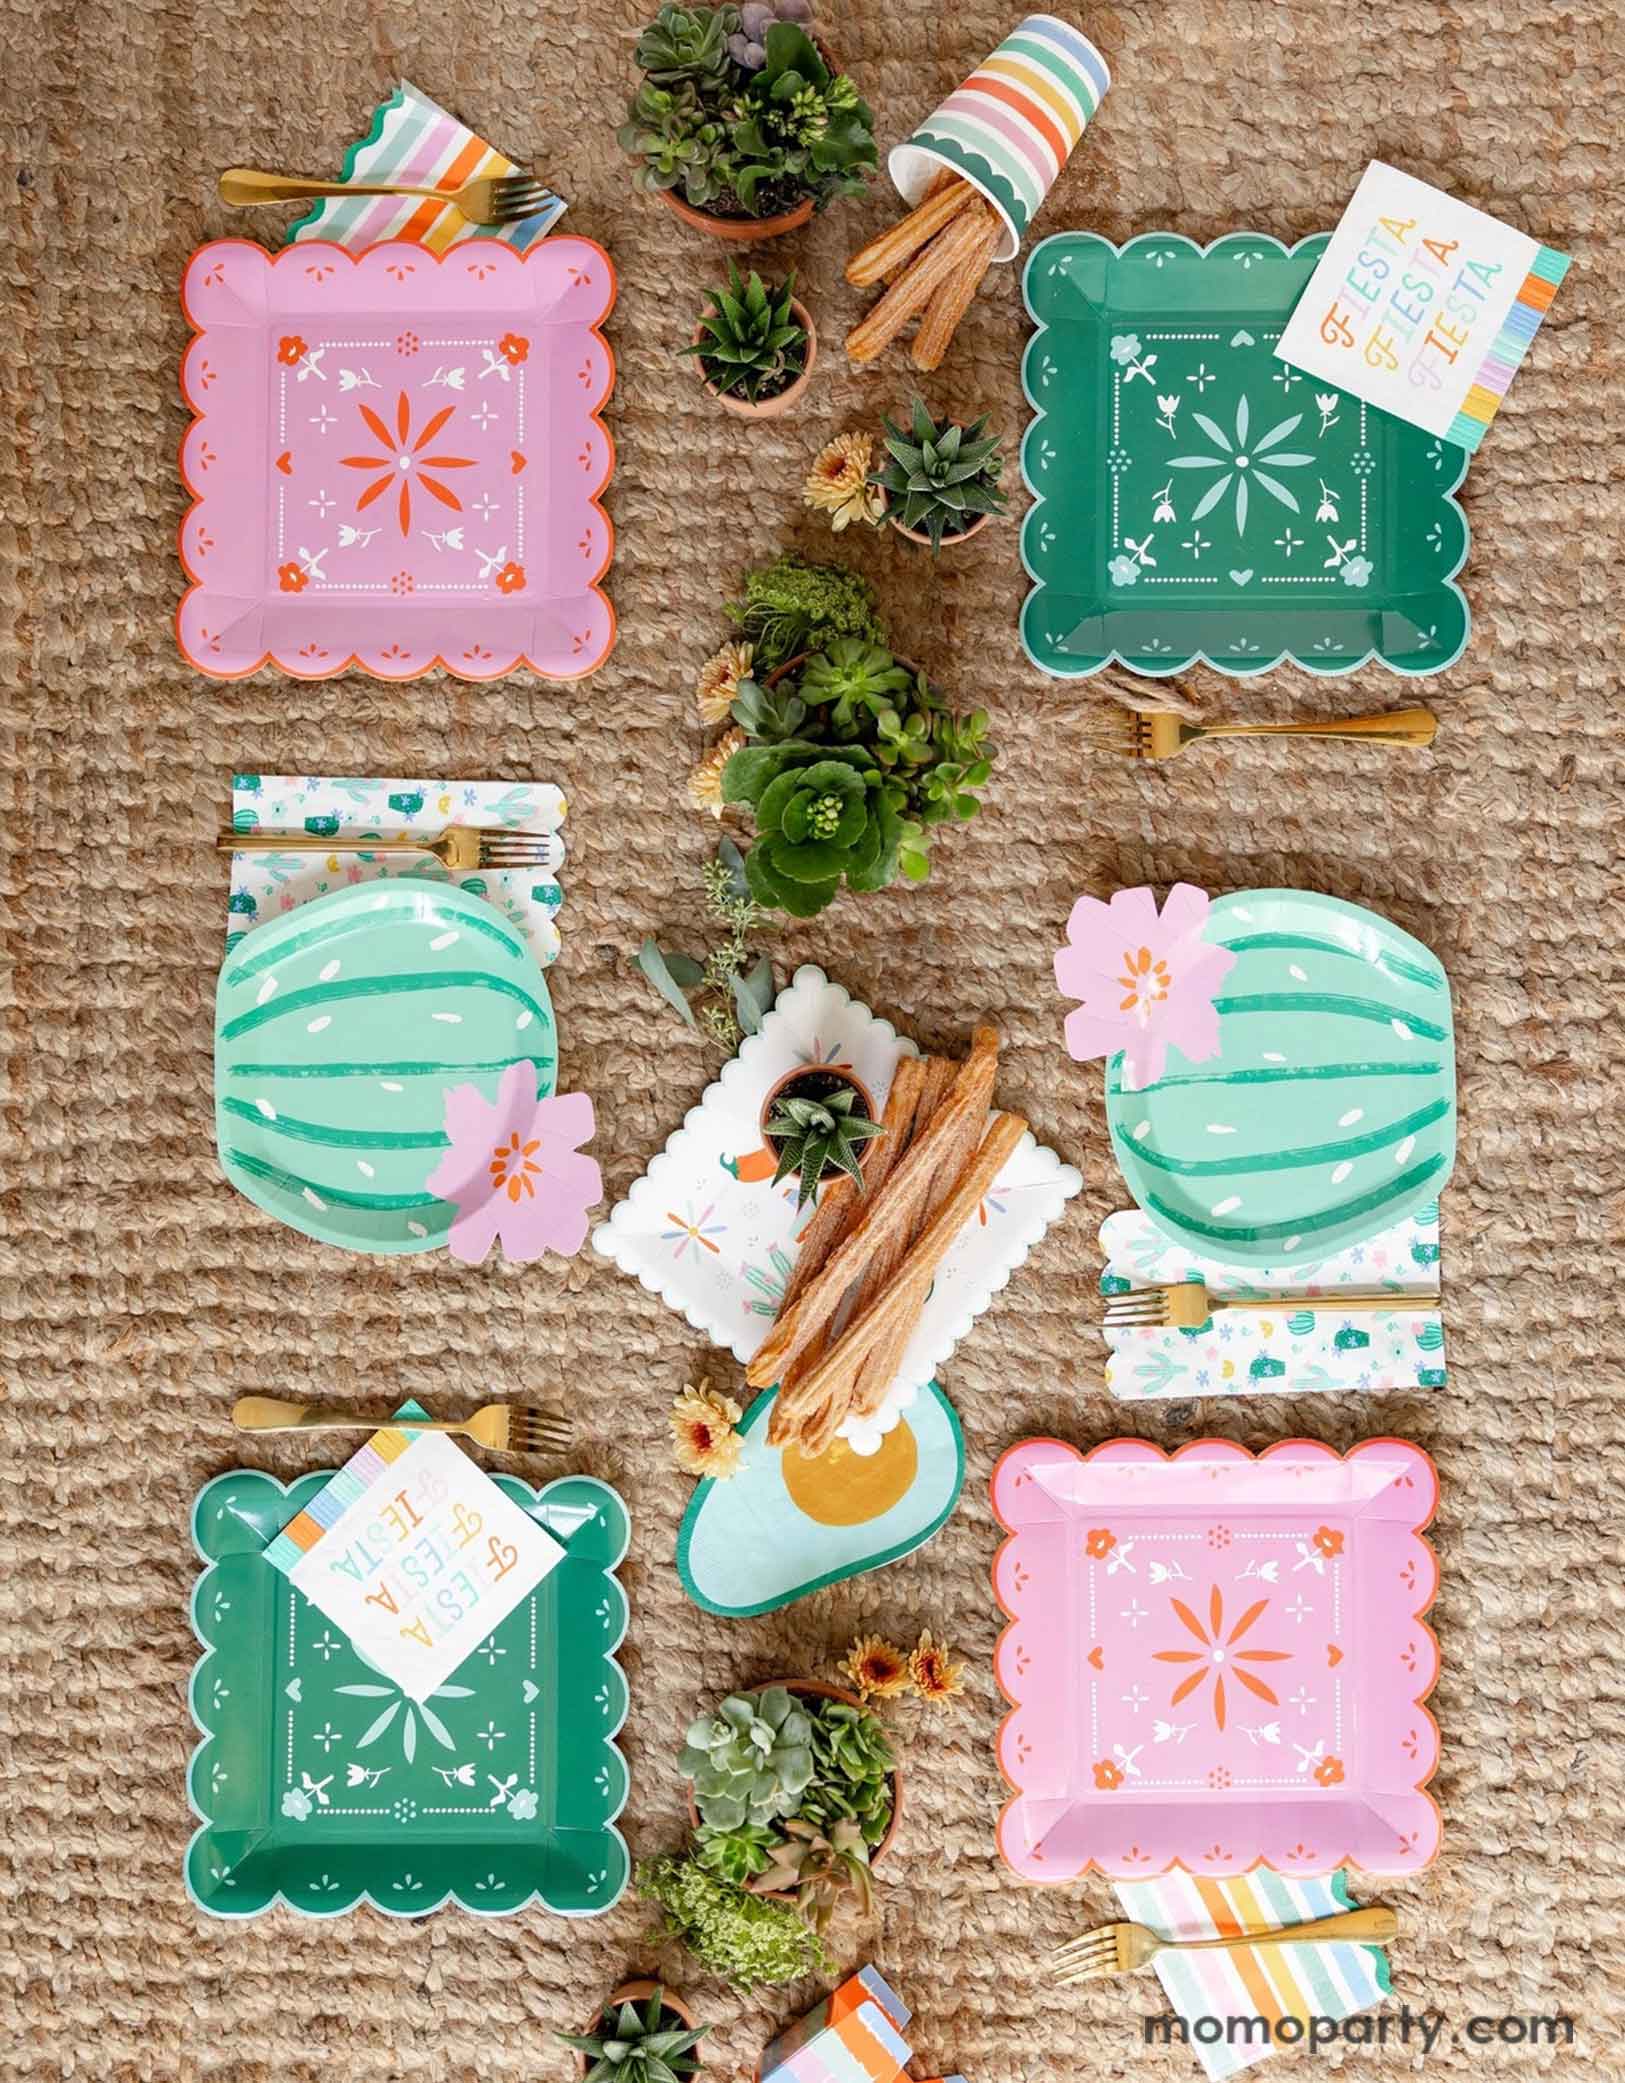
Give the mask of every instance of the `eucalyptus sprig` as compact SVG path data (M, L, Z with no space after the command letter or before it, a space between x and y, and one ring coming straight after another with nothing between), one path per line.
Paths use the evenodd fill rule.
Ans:
M724 938L701 961L680 950L663 950L651 935L644 940L633 963L687 1024L727 1048L736 1045L742 1034L756 1033L777 996L772 961L766 954L751 960L751 937L771 921L771 913L757 904L745 879L744 861L737 846L725 836L720 843L716 858L702 869L707 913L725 929ZM698 993L699 1011L695 1007L691 993Z

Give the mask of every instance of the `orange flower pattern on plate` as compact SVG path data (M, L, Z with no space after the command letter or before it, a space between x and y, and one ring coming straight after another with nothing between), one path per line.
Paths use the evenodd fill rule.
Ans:
M1322 1525L1313 1534L1313 1545L1323 1557L1334 1558L1342 1553L1344 1546L1344 1537L1341 1532Z
M1335 1756L1327 1756L1316 1762L1313 1776L1318 1784L1323 1787L1331 1787L1342 1783L1345 1776L1341 1759Z
M528 359L529 349L529 339L508 331L498 343L498 351L510 365L516 366Z
M1124 1773L1111 1759L1103 1759L1095 1763L1093 1767L1094 1782L1097 1788L1104 1791L1117 1790L1123 1783Z
M510 560L496 575L495 582L498 590L506 596L523 589L525 582L525 572L523 566Z
M517 1203L523 1197L534 1198L535 1191L534 1180L542 1176L541 1168L534 1160L535 1153L540 1149L539 1139L522 1142L516 1131L507 1143L495 1146L489 1169L494 1191L505 1191L510 1201Z
M1093 1528L1088 1531L1085 1544L1087 1554L1096 1559L1103 1559L1116 1546L1115 1536L1108 1528Z
M364 510L399 482L398 519L403 540L409 536L411 519L411 490L414 477L423 490L454 511L462 511L461 499L429 472L472 467L472 457L422 452L448 424L458 408L448 405L431 416L413 441L411 433L411 405L405 390L398 396L394 436L376 411L358 400L357 408L369 431L385 453L377 455L357 455L341 458L344 467L383 473L364 489L356 503L357 512Z
M308 582L307 576L297 563L289 562L278 566L277 573L280 590L287 593L298 593L304 590Z
M294 334L280 337L277 353L277 359L280 364L290 367L296 366L307 352L306 342L301 336Z
M1267 1704L1280 1705L1275 1691L1243 1664L1288 1661L1292 1652L1235 1647L1266 1611L1271 1601L1263 1598L1249 1606L1226 1633L1223 1595L1217 1584L1211 1588L1206 1624L1183 1600L1171 1596L1169 1603L1180 1622L1202 1647L1195 1649L1181 1648L1154 1652L1155 1660L1167 1663L1198 1665L1173 1690L1168 1703L1175 1706L1200 1688L1211 1675L1214 1681L1211 1703L1217 1729L1224 1731L1227 1711L1226 1675Z

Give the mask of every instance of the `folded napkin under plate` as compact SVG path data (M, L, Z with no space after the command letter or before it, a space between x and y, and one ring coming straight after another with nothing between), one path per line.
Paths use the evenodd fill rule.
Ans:
M1202 1279L1213 1295L1271 1294L1287 1296L1278 1309L1222 1312L1201 1329L1107 1330L1106 1386L1119 1400L1186 1399L1216 1395L1434 1388L1445 1382L1444 1330L1440 1310L1440 1233L1438 1204L1433 1202L1370 1240L1325 1258L1271 1268L1226 1266L1169 1239L1139 1210L1110 1215L1099 1231L1107 1262L1100 1286L1107 1295L1150 1284ZM1334 1293L1338 1288L1394 1290L1394 1313L1354 1315L1293 1310L1290 1296Z

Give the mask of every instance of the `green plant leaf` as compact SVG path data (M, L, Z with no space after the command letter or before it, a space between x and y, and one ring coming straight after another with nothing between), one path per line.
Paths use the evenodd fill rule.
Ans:
M682 987L674 974L669 961L652 937L647 937L634 958L634 962L659 993L680 1015L691 1028L697 1028L698 1024ZM677 957L696 972L690 980L696 984L704 973L686 957Z

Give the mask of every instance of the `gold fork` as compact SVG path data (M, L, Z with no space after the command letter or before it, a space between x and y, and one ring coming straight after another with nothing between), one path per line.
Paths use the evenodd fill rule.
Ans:
M1194 742L1211 737L1302 737L1351 740L1394 746L1425 747L1433 742L1438 720L1426 709L1415 708L1358 717L1295 723L1192 722L1173 713L1149 713L1118 709L1098 714L1099 736L1107 748L1144 761L1170 759Z
M242 1398L233 1406L232 1423L239 1429L254 1432L312 1431L395 1428L415 1432L438 1432L469 1437L490 1452L524 1454L558 1454L567 1451L573 1441L570 1422L530 1407L497 1403L485 1406L463 1421L439 1421L397 1416L389 1410L369 1411L349 1406L309 1405L253 1394Z
M350 183L285 175L249 168L231 168L219 176L219 195L226 204L248 207L327 197L346 198L361 196L422 196L453 207L472 225L505 225L536 215L554 199L551 190L528 172L477 179L454 191L409 184L385 183Z
M1398 1915L1387 1907L1368 1907L1278 1929L1210 1939L1185 1941L1165 1940L1141 1923L1118 1922L1096 1929L1056 1950L1049 1963L1055 1981L1064 1987L1089 1979L1137 1971L1165 1950L1187 1951L1320 1942L1386 1942L1397 1936Z
M257 828L246 831L224 830L217 837L216 852L295 852L393 854L431 854L453 873L481 868L494 870L549 867L554 863L554 842L551 835L457 826L446 827L436 838L418 837L388 839L345 836L325 837L307 832L276 833Z
M1104 1322L1107 1329L1198 1329L1220 1311L1303 1311L1332 1314L1371 1312L1393 1313L1438 1307L1437 1297L1409 1295L1402 1292L1339 1292L1312 1296L1282 1295L1214 1296L1199 1279L1129 1290L1106 1297Z

